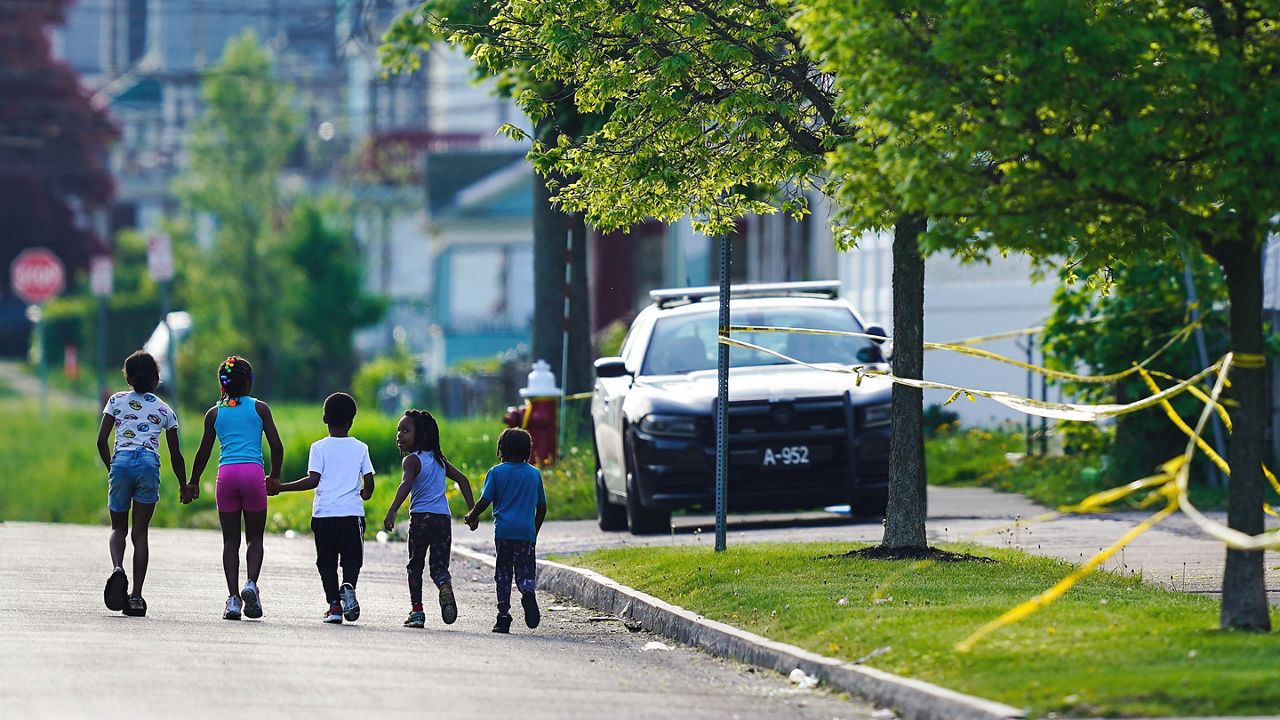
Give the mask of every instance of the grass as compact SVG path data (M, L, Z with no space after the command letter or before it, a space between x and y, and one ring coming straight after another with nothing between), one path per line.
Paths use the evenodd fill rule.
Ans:
M48 420L42 421L35 402L0 397L0 450L5 472L0 478L0 519L107 524L110 518L105 507L106 477L94 444L99 421L98 411L50 408ZM594 469L590 453L572 445L559 465L544 470L549 519L577 519L594 517ZM394 445L396 419L362 411L351 433L369 445L378 476L373 497L365 506L371 534L379 528L400 479L400 456ZM445 450L451 462L468 475L475 495L479 495L487 468L493 465L496 439L503 426L496 420L440 421ZM177 484L169 469L167 452L162 452L162 489L153 522L156 526L214 528L218 523L214 497L217 452L202 480L201 498L187 507L177 503ZM326 434L319 405L273 405L273 412L285 446L284 479L304 476L309 445ZM312 492L277 496L270 501L269 528L276 531L309 529ZM199 415L187 408L183 413L183 450L189 469L199 442ZM456 486L450 483L450 502L456 515L466 510ZM407 508L401 508L401 520L407 517Z
M1022 433L1003 429L991 430L975 428L965 430L943 427L935 436L926 440L925 449L929 484L944 486L980 486L1023 495L1050 507L1073 504L1093 494L1139 478L1117 480L1103 471L1104 459L1096 449L1060 455L1021 457L1026 448ZM1226 508L1226 491L1194 482L1189 489L1192 502L1202 510L1220 510ZM1143 495L1139 494L1118 504L1118 508L1135 508ZM1011 461L1006 454L1018 455L1017 461ZM1277 502L1268 492L1270 502Z
M566 559L708 617L820 653L855 660L887 647L866 664L1028 709L1036 716L1230 715L1269 714L1280 708L1280 684L1274 683L1274 665L1280 654L1280 636L1217 631L1218 607L1214 600L1144 585L1139 578L1103 574L1090 577L1049 608L988 638L969 653L956 652L955 645L977 628L1019 602L1042 591L1074 569L1072 565L1011 550L949 545L949 549L996 559L994 563L938 563L920 566L908 562L841 557L852 546L841 544L749 544L716 555L703 548L673 547L604 550Z

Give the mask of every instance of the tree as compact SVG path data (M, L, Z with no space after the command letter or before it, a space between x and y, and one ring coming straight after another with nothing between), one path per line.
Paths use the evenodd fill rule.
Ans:
M533 358L547 360L566 393L586 392L594 386L591 327L591 300L587 270L588 227L582 212L557 210L553 203L553 191L565 179L553 174L545 181L534 184L534 301L532 349ZM421 67L420 55L442 40L454 43L471 52L475 47L472 37L493 20L496 5L474 0L430 0L398 18L386 34L381 52L384 65L394 72L411 72ZM516 60L501 64L477 63L478 78L494 78L497 93L505 97L529 92L550 99L550 112L535 123L534 136L553 140L558 133L576 137L594 122L592 118L579 113L560 85L533 77L527 63ZM565 292L571 301L568 325L568 368L562 368ZM566 288L565 263L571 263L571 275ZM567 239L571 239L572 251L567 251Z
M0 105L0 223L7 239L0 247L0 267L5 268L0 286L7 295L10 263L23 248L36 245L48 246L73 269L86 268L91 255L106 251L106 244L87 224L92 212L107 205L114 194L114 181L104 163L107 148L119 135L104 108L96 106L70 66L53 58L49 41L49 26L63 23L69 0L0 4L0 98L6 99Z
M585 213L592 224L604 230L624 228L651 218L672 222L689 214L701 231L726 235L741 214L783 212L799 217L806 213L808 193L839 187L843 178L825 174L825 155L830 148L856 141L856 129L837 106L831 78L811 61L787 23L791 6L762 0L693 0L685 4L601 0L567 3L509 0L489 4L485 22L451 23L453 42L463 45L483 68L496 75L518 66L533 80L516 95L519 104L540 128L568 101L579 113L602 118L600 126L579 134L564 131L535 137L530 157L539 173L555 177L555 200L568 210ZM894 386L890 497L884 544L893 547L924 547L924 470L920 391ZM903 216L892 209L893 185L886 181L875 188L882 196L876 225L895 228L895 373L918 378L922 367L923 267L916 241L924 225L918 216ZM838 243L849 248L856 236L841 233Z
M270 392L283 350L298 339L280 297L298 276L289 262L286 243L279 231L282 211L276 182L288 154L298 140L298 119L290 107L290 89L272 78L272 58L250 31L227 43L221 62L207 70L200 85L205 108L194 124L187 147L190 165L174 184L186 210L212 214L218 228L212 247L198 252L198 261L190 269L188 290L195 329L188 355L203 359L239 354L248 357L257 370L255 390ZM209 368L195 368L198 385L186 382L186 387L208 387Z
M1204 368L1192 333L1177 336L1188 326L1187 289L1180 262L1154 258L1114 265L1104 271L1077 266L1063 272L1064 282L1054 294L1053 314L1046 323L1044 350L1050 368L1101 375L1129 370L1133 362L1149 357L1173 341L1147 368L1181 378L1190 377ZM1186 436L1170 422L1159 407L1116 418L1114 440L1110 446L1107 479L1113 486L1144 476L1185 448ZM1228 350L1227 296L1221 270L1212 260L1201 255L1191 260L1208 357L1217 358ZM1065 388L1077 401L1097 403L1130 403L1151 394L1141 377L1131 375L1113 383L1069 383ZM1204 405L1188 393L1170 400L1178 414L1192 424ZM1095 283L1072 281L1072 276L1095 277L1104 272L1111 287L1103 295ZM1200 468L1206 472L1216 472L1207 461Z
M284 394L296 397L318 398L349 385L356 365L352 339L356 330L376 322L384 313L385 303L363 291L364 262L352 230L338 222L334 213L326 214L319 204L304 200L294 207L287 223L285 235L286 258L299 272L302 282L287 288L282 297L288 319L298 330L298 342L284 350L289 358L290 374L279 379Z
M1157 254L1203 251L1223 266L1230 298L1231 349L1246 361L1232 371L1235 427L1230 444L1231 481L1228 514L1230 527L1250 535L1262 532L1262 464L1269 409L1264 381L1260 251L1280 208L1280 168L1272 110L1280 96L1275 78L1277 5L1246 0L1171 3L1161 0L1083 3L978 3L944 0L907 4L894 0L807 0L807 10L795 20L815 54L833 67L857 70L836 75L843 106L857 115L860 131L874 145L875 169L897 180L902 205L931 217L924 247L955 247L980 237L1047 257L1087 257L1097 265ZM1221 623L1228 628L1269 629L1261 552L1227 551ZM848 145L837 150L834 168L865 168L865 147Z

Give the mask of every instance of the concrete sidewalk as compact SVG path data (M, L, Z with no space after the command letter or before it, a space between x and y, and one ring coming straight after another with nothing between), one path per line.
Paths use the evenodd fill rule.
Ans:
M1031 525L1020 522L1049 511L1024 497L983 488L930 487L927 532L930 542L971 540L985 545L1008 547L1079 563L1107 547L1149 515L1145 513L1118 513L1088 516L1066 516L1050 522ZM1214 595L1219 593L1225 557L1223 546L1203 535L1185 516L1175 515L1133 542L1104 566L1109 571L1126 574L1139 573L1146 579L1176 590ZM789 514L730 516L729 542L798 542L821 541L878 543L884 530L879 522L858 522L825 513L793 513ZM655 536L633 536L627 533L603 533L593 521L546 522L537 544L540 555L564 555L605 547L676 544L714 546L714 519L709 517L677 517L673 533ZM1271 603L1280 605L1280 553L1268 552L1264 559ZM454 540L485 551L492 535L483 528L479 532L456 535ZM1225 522L1225 512L1208 514ZM1275 518L1268 518L1269 527L1280 527ZM1000 533L981 534L994 528L1005 528Z

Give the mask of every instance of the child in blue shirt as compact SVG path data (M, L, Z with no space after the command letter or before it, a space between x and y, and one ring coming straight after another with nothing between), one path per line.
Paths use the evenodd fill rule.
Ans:
M526 625L535 629L541 620L535 594L536 582L535 542L546 514L547 502L540 471L528 463L531 451L531 436L522 428L508 428L498 439L498 455L502 463L490 469L486 477L480 499L464 519L472 531L477 529L480 514L492 504L497 555L495 578L497 587L498 617L492 632L509 633L512 619L509 613L512 575L521 593Z

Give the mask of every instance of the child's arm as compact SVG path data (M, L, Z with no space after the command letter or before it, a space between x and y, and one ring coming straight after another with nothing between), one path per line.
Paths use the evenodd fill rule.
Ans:
M490 501L482 497L471 509L464 517L464 521L473 532L477 529L480 515L490 506Z
M413 481L419 473L421 468L421 462L418 456L414 454L405 455L402 465L402 479L392 502L384 519L384 528L388 533L394 530L396 516L400 507L411 492Z
M171 463L171 467L180 484L180 498L184 504L189 503L191 499L189 495L184 457L181 451L179 433L178 428L174 427L166 430L166 440Z
M361 494L362 500L368 501L372 496L375 484L374 477L374 473L370 472L365 474L363 477L363 488Z
M545 502L542 502L537 505L535 515L535 528L536 532L539 532L543 524L547 510L547 506Z
M279 479L284 456L284 449L269 406L265 402L256 401L256 410L262 420L264 432L270 453L270 469L269 478ZM307 489L313 489L315 485L305 488L293 488L298 490ZM299 480L285 485L296 485Z
M206 412L204 419L204 427L201 441L193 461L189 484L193 486L192 493L192 499L199 498L199 481L209 459L216 434L215 425L217 414L217 406Z
M475 505L473 493L467 476L450 463L446 461L445 465L446 473L446 477L455 481L465 502L469 512Z
M109 415L103 414L101 420L97 440L97 448L102 462L107 469L110 470L111 457L109 441L111 432L115 425L115 418Z
M284 483L280 483L272 478L268 478L268 488L274 488L275 492L270 494L277 494L281 492L304 491L315 489L318 485L321 479L321 474L316 471L310 471L307 476L295 481Z

